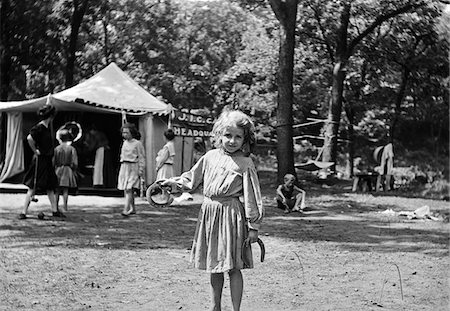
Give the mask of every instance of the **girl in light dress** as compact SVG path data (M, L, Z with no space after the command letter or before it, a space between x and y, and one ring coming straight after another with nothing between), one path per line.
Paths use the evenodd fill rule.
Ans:
M164 132L166 143L163 147L158 153L156 158L156 162L157 180L166 179L173 177L175 175L174 172L173 166L175 154L175 148L173 140L176 137L172 129L169 129Z
M229 276L233 310L240 310L243 291L243 277L240 269L253 268L253 262L251 244L258 240L258 231L264 212L262 204L259 181L254 164L249 156L251 150L255 142L254 125L250 118L240 111L226 111L219 117L213 128L214 149L203 155L190 171L184 173L179 177L175 177L162 182L162 186L169 186L176 187L186 190L193 190L203 183L203 191L204 199L199 215L191 253L191 260L196 268L207 271L210 275L212 310L221 310L221 302L225 271Z
M63 211L67 212L68 209L67 204L68 204L69 188L77 188L77 181L74 173L78 166L78 156L75 148L71 145L73 138L68 129L59 130L59 138L61 142L55 149L53 161L55 168L55 172L58 178L58 190L56 193L56 205L59 210L59 198L61 191L63 196Z
M135 138L140 136L134 124L130 123L126 123L121 127L122 136L124 140L121 148L120 159L121 164L120 167L118 179L118 189L124 191L125 202L123 210L121 213L122 216L127 217L131 214L136 214L134 195L134 189L139 189L140 185L140 179L144 177L145 161L145 155L144 148L141 142Z

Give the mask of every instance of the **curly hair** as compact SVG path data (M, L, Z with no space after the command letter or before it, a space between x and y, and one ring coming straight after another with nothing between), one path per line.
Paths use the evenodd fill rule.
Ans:
M131 123L125 123L121 128L120 130L122 133L123 129L128 128L132 137L139 140L141 138L141 134L140 133L137 129L135 124Z
M242 148L244 154L248 155L252 152L256 142L255 133L255 129L253 121L244 113L240 111L236 110L223 111L214 124L212 131L212 139L213 145L217 148L222 148L222 136L226 128L231 126L235 126L243 129L244 133L244 142Z
M39 120L44 120L55 115L56 113L56 109L54 106L47 104L49 105L45 105L38 110L37 113Z

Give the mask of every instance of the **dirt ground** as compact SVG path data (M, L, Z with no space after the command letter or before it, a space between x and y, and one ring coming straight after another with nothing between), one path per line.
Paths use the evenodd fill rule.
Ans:
M242 310L408 310L449 310L449 229L448 216L450 208L448 202L399 197L394 194L358 194L349 192L349 186L338 189L324 185L307 186L307 211L302 214L298 213L285 214L275 207L273 185L266 181L262 183L266 215L260 234L266 246L266 260L259 263L259 248L254 246L255 269L243 271L245 284ZM124 219L120 214L123 199L94 196L72 196L67 219L38 220L36 216L39 211L49 212L47 197L41 196L30 208L31 219L17 220L25 194L0 194L0 310L209 310L209 278L206 273L192 268L189 262L189 252L201 199L201 195L194 195L194 200L162 209L151 208L144 199L137 199L138 214ZM427 204L438 220L412 220L381 212L391 209L395 211L412 211ZM223 310L232 310L227 277L222 303Z

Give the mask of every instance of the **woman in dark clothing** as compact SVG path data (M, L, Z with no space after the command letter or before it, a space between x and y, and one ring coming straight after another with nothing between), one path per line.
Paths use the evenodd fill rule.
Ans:
M29 145L34 154L32 163L24 178L24 184L28 187L22 212L19 216L19 219L26 219L29 205L31 200L36 193L41 193L46 192L50 202L53 216L58 217L66 217L57 209L55 195L55 189L58 183L57 177L53 166L52 159L54 151L52 134L49 127L56 113L56 109L51 105L46 105L38 110L38 114L40 122L31 128L30 132L27 139ZM45 214L39 213L38 217L42 219Z

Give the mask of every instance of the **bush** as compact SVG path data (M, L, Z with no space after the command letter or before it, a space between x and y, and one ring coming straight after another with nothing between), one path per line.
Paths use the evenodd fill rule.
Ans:
M441 179L442 180L437 180L431 183L427 188L427 189L422 192L422 195L425 197L434 199L449 200L450 188L450 184L448 181Z

